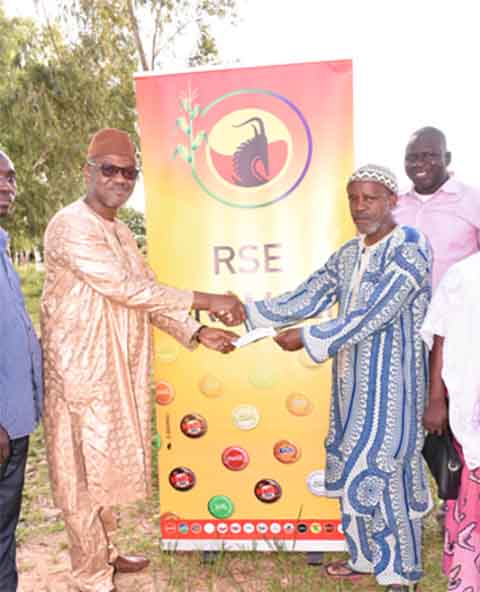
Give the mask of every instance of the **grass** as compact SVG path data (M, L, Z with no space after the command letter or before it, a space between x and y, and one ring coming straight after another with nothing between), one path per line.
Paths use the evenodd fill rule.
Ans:
M40 299L43 286L43 272L36 270L34 265L29 264L21 267L18 270L22 286L22 289L25 300L26 306L35 327L39 330L40 310Z
M203 563L201 553L171 552L162 551L160 544L158 490L155 490L152 500L122 509L119 529L115 541L121 550L148 555L152 561L153 586L155 591L201 592L342 592L352 590L359 592L368 592L380 589L372 579L365 579L357 583L327 580L321 568L308 566L303 553L290 553L220 552L212 563ZM40 428L32 435L26 478L22 514L17 533L20 545L27 546L41 541L44 549L42 558L53 565L66 546L63 521L51 501L42 429ZM434 516L430 515L425 521L423 555L425 576L422 581L422 592L437 592L447 589L447 582L441 573L442 541ZM44 276L32 266L26 266L19 270L27 308L37 328L39 320L39 300ZM21 571L27 572L35 569L35 563L26 561L21 566ZM129 589L142 592L141 586L129 581ZM339 558L338 554L326 554L326 560Z

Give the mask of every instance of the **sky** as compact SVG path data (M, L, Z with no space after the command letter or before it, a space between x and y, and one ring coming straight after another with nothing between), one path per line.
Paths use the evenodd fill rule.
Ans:
M388 166L397 172L404 187L409 183L403 172L403 154L408 138L415 129L427 125L435 125L445 131L452 156L451 170L464 181L480 186L480 156L476 154L475 139L480 131L480 77L478 73L480 6L476 0L249 0L238 0L240 23L234 29L226 24L216 29L218 47L223 63L245 66L353 58L354 86L355 161L358 165L368 162L375 162ZM8 15L35 15L33 0L3 0ZM183 70L183 56L179 54L168 66L170 70ZM141 186L133 198L132 206L142 208ZM50 11L57 4L55 0L44 0Z

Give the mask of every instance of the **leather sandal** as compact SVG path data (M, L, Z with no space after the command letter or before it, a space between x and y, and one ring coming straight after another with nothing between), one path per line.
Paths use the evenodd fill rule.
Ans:
M348 560L340 560L328 563L327 563L324 568L326 575L334 579L357 580L361 578L370 575L363 572L359 572L350 567Z

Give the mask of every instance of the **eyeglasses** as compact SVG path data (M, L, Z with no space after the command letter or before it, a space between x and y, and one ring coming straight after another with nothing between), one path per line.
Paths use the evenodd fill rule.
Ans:
M87 164L95 168L99 169L104 177L109 178L114 178L119 172L125 180L132 181L136 180L140 172L140 169L132 166L130 167L121 167L108 163L101 163L99 164L92 161L87 160Z

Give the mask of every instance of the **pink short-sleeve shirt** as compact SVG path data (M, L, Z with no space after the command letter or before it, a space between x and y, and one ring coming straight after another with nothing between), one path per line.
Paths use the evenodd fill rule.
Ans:
M480 247L480 190L466 185L450 177L428 201L421 201L416 195L413 189L405 193L399 195L398 204L394 212L395 220L399 224L415 227L427 236L433 249L433 272L432 283L434 291L444 273L455 263L479 251Z

